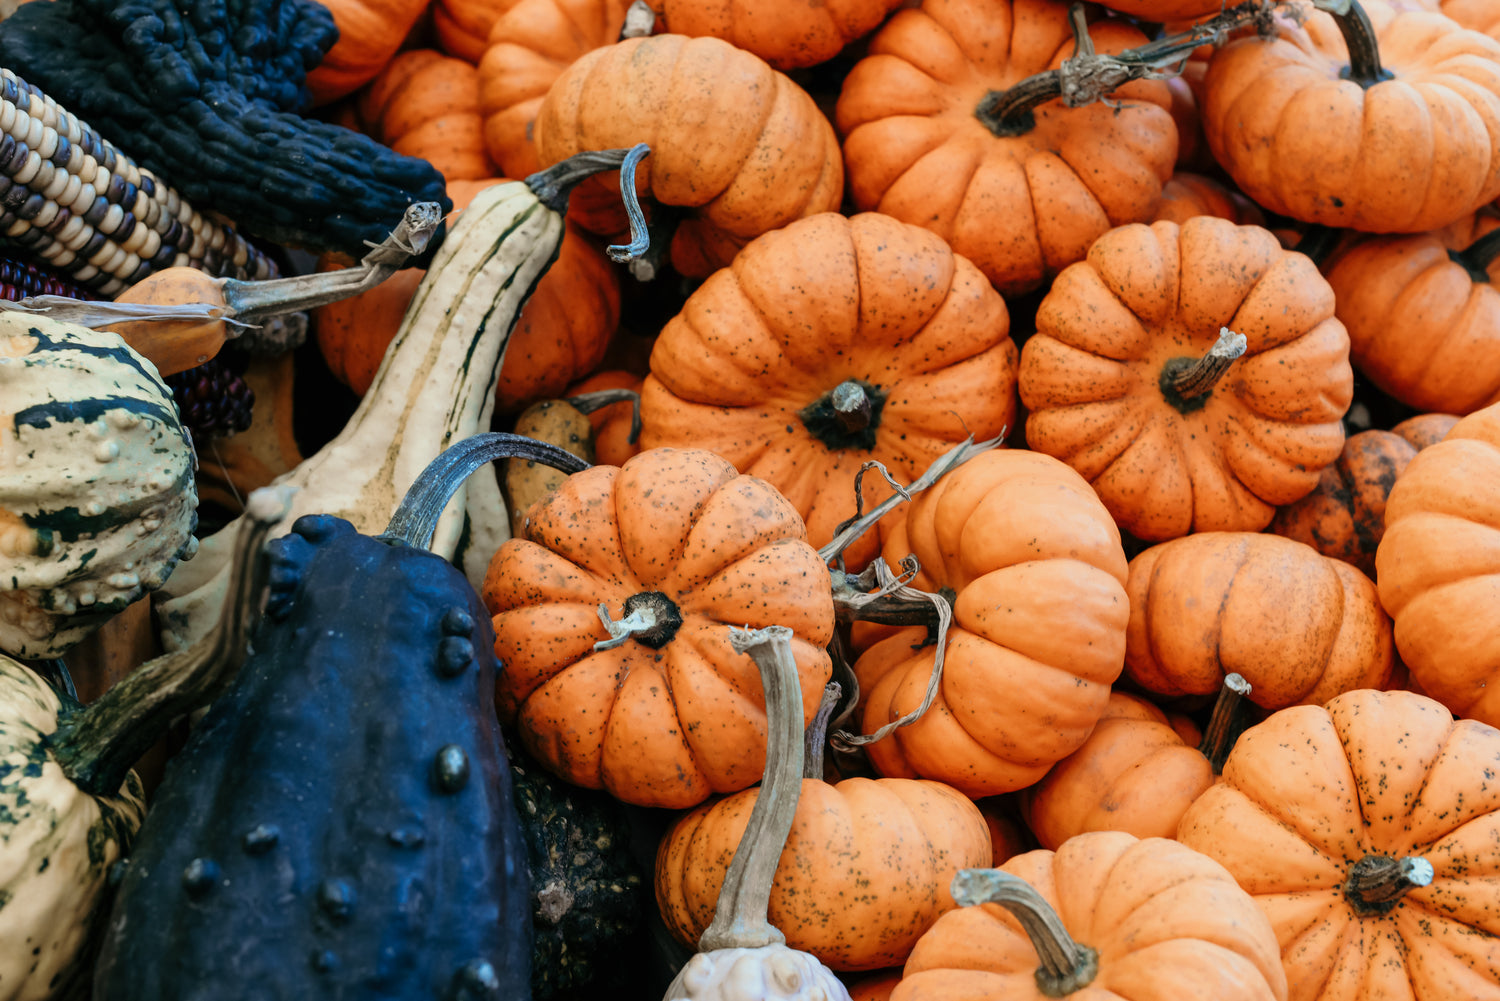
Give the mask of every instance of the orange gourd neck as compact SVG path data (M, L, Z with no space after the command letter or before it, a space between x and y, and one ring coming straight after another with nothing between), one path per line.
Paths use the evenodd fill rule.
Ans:
M1462 251L1448 250L1449 259L1464 268L1475 283L1490 283L1488 267L1500 253L1500 227L1476 240Z
M799 417L810 434L831 451L850 449L868 451L874 448L887 393L878 387L863 380L849 378L799 412Z
M1201 358L1182 356L1170 358L1164 363L1158 384L1164 397L1180 414L1187 415L1202 409L1207 403L1215 386L1235 360L1242 356L1248 347L1245 337L1221 327L1220 337L1213 347Z
M1382 66L1374 28L1358 0L1350 0L1349 10L1342 14L1332 14L1345 41L1351 61L1339 73L1340 78L1351 81L1366 89L1378 83L1395 78L1394 74Z
M1405 894L1412 889L1429 885L1435 876L1433 866L1426 859L1414 856L1400 859L1371 854L1352 864L1343 889L1346 899L1358 916L1382 916L1393 910Z

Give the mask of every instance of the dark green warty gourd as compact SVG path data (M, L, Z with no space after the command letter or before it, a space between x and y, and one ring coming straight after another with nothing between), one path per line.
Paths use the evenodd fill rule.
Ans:
M399 155L353 130L300 117L310 98L305 79L338 37L330 12L312 0L205 0L186 5L169 0L56 0L22 7L0 23L0 48L7 66L82 117L143 166L172 182L196 206L224 213L261 239L318 251L344 251L357 259L395 227L409 203L436 200L445 213L451 208L442 177L427 161Z

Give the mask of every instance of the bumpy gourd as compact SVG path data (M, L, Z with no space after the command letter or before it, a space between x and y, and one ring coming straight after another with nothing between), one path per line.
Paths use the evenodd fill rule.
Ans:
M194 553L197 498L193 479L194 452L167 389L152 364L130 349L118 335L34 316L0 314L0 650L25 658L56 657L128 604L161 586L178 562Z

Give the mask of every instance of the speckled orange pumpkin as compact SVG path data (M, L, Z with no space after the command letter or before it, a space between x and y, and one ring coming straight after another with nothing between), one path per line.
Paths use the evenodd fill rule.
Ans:
M493 615L498 659L497 709L541 764L571 783L605 790L628 803L680 809L696 805L713 792L736 792L758 781L764 768L766 728L762 690L754 661L729 649L725 625L788 625L809 718L832 671L825 647L832 637L834 618L828 571L806 540L805 528L792 506L771 487L704 450L651 449L618 466L596 466L575 475L531 510L524 538L504 542L491 563L481 594ZM626 636L614 646L600 616L601 604Z
M1241 735L1218 784L1201 795L1181 821L1178 840L1220 862L1253 897L1275 930L1293 1001L1367 1001L1400 998L1416 1001L1496 1001L1500 992L1500 730L1472 720L1454 721L1442 704L1412 693L1359 690L1338 696L1325 705L1283 709Z
M1307 256L1284 250L1270 231L1201 215L1180 225L1169 222L1119 227L1094 242L1084 260L1061 273L1037 311L1036 333L1023 348L1018 388L1027 409L1026 436L1029 447L1064 460L1090 482L1122 529L1148 542L1174 538L1192 531L1261 530L1281 506L1310 493L1322 468L1337 458L1344 441L1341 419L1354 395L1346 331L1334 315L1334 294Z
M706 36L721 38L764 59L770 65L781 70L812 66L835 57L847 44L876 28L889 12L904 0L818 0L814 2L773 3L768 0L649 0L662 19L662 30L695 37Z
M397 152L430 161L448 181L494 178L497 170L484 146L478 103L479 87L477 71L471 64L430 49L410 49L394 57L359 96L359 115L371 135Z
M973 802L943 783L919 780L850 778L834 783L804 777L795 818L771 889L769 917L791 948L812 953L829 968L843 971L870 970L903 963L918 937L944 912L955 906L947 888L958 869L991 865L992 846L985 822ZM689 813L675 824L660 843L656 865L656 896L666 925L683 944L694 944L713 918L717 896L759 790L751 789Z
M854 479L865 460L880 460L905 484L969 435L981 440L998 435L1014 419L1015 352L1004 302L975 268L928 231L872 212L851 218L827 212L764 235L697 289L656 341L642 394L643 446L705 447L775 485L804 516L813 545L828 544L837 525L855 513ZM879 549L873 532L844 552L851 566L862 567ZM865 476L863 482L867 504L882 500L891 490L879 476Z
M1179 170L1163 187L1161 202L1152 221L1169 221L1180 224L1195 216L1207 215L1225 219L1239 225L1264 225L1264 215L1260 208L1241 194L1206 176Z
M1382 609L1373 583L1348 563L1322 556L1310 547L1272 534L1209 531L1147 548L1130 562L1128 585L1130 616L1125 672L1147 691L1167 696L1217 693L1227 673L1237 672L1251 684L1250 701L1272 710L1297 703L1319 704L1348 689L1384 687L1393 667L1391 621Z

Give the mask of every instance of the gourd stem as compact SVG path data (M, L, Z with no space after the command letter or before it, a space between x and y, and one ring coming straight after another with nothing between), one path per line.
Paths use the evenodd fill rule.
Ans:
M66 715L49 741L54 756L68 778L84 792L96 796L117 794L131 767L179 717L211 701L229 684L248 655L248 640L256 621L269 570L263 551L267 535L288 511L290 490L274 487L255 490L246 501L245 519L236 532L229 571L230 583L219 619L208 634L188 648L158 657L144 664L89 705Z
M1305 230L1294 251L1302 254L1321 267L1328 255L1337 245L1343 234L1343 230L1335 227L1331 227L1320 224L1312 224Z
M1349 66L1339 75L1365 88L1393 78L1393 74L1382 67L1375 31L1365 11L1357 0L1349 0L1348 9L1342 13L1334 12L1333 16L1344 39L1350 58Z
M1039 892L1019 877L996 869L963 869L955 875L950 890L953 899L961 906L974 906L990 903L1003 907L1019 922L1036 950L1041 964L1035 975L1038 988L1046 997L1061 998L1080 990L1092 982L1098 974L1098 956L1094 949L1074 941L1055 910Z
M1409 890L1430 885L1435 875L1433 865L1422 857L1414 856L1397 859L1389 856L1367 855L1352 865L1343 888L1346 898L1355 912L1362 916L1382 915L1392 911Z
M381 537L400 541L419 548L428 548L434 535L439 518L458 488L481 466L496 459L518 458L540 463L570 474L589 468L588 463L557 446L509 433L485 432L468 437L442 451L419 475L405 495Z
M631 38L652 36L656 26L657 15L651 6L643 0L634 0L626 11L623 24L617 40L621 41Z
M566 402L581 414L588 415L607 406L623 402L631 402L631 426L627 441L633 445L637 443L641 430L640 397L637 391L625 389L612 389L580 394L566 398Z
M827 743L828 727L842 695L842 686L836 681L830 681L826 685L818 708L805 733L804 759L802 773L804 779L822 780L824 776L824 749Z
M630 148L581 152L526 178L525 182L543 204L560 214L566 214L569 196L573 187L593 175L615 169L620 171L621 196L629 219L631 238L630 244L607 246L606 253L613 261L620 262L636 259L649 249L650 241L644 214L638 200L635 177L636 165L650 153L648 144L640 143Z
M1211 349L1200 359L1182 358L1171 359L1164 368L1163 389L1169 387L1182 401L1190 401L1208 394L1232 364L1246 352L1247 338L1222 327L1219 338Z
M758 666L764 692L767 723L767 749L764 776L744 833L729 866L717 900L714 918L699 940L700 953L729 948L754 948L785 943L785 936L768 921L769 901L773 878L793 822L801 789L803 766L803 711L800 680L791 645L792 630L783 626L769 626L758 630L730 629L730 645L736 652L749 654Z
M1462 251L1450 252L1449 257L1464 266L1474 280L1480 282L1489 282L1487 270L1490 265L1500 253L1500 227L1497 228L1474 241Z
M1251 685L1242 675L1232 672L1225 676L1198 749L1209 762L1215 775L1221 774L1224 763L1240 733L1244 728L1244 703L1251 690Z

